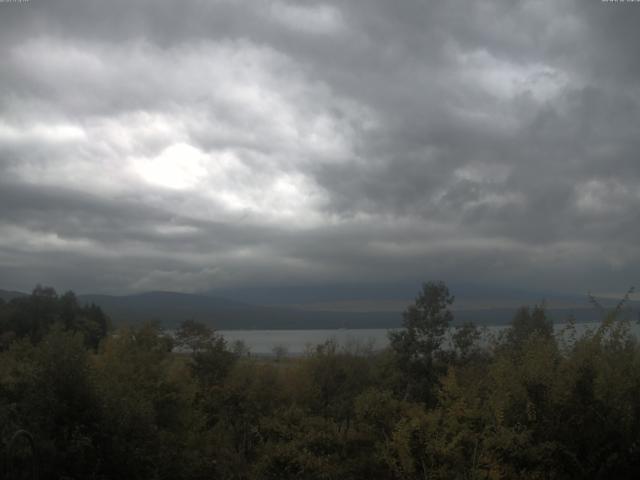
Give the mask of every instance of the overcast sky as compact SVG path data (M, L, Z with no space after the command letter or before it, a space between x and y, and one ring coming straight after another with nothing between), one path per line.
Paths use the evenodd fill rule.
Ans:
M163 0L32 0L15 3L0 3L0 288L28 290L39 282L81 292L196 291L235 286L410 282L429 279L570 292L622 291L639 280L640 255L640 3L604 3L599 0L563 1L420 1L356 0L328 2Z

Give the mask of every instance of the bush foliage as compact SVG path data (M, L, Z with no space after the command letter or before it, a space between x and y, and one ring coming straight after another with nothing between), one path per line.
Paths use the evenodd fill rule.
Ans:
M0 449L4 478L27 478L35 467L40 479L110 479L458 479L637 478L640 473L640 347L620 309L604 316L598 327L579 335L573 322L556 334L543 306L520 309L504 333L490 340L470 323L450 330L452 297L443 283L427 283L405 313L403 329L390 335L390 348L379 352L361 345L342 346L330 341L310 349L303 358L277 357L277 361L253 357L243 348L230 348L216 331L190 320L171 338L153 323L113 330L99 307L79 305L72 292L59 296L51 289L37 287L31 296L0 304ZM33 438L33 448L13 438L23 430Z

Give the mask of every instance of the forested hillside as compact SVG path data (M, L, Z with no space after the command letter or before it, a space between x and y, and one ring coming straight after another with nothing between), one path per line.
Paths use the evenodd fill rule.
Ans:
M622 302L610 311L602 310L599 327L578 336L571 322L556 336L543 306L522 307L502 335L488 339L471 323L455 328L452 349L445 348L444 340L452 320L453 297L443 283L426 283L403 315L403 328L390 336L390 349L375 352L361 345L340 346L332 342L313 347L304 358L257 359L239 345L231 345L207 326L195 321L185 321L172 339L153 323L115 330L99 307L80 305L72 293L57 295L52 289L37 288L31 296L0 302L0 450L5 478L98 479L445 479L636 478L640 472L640 349Z

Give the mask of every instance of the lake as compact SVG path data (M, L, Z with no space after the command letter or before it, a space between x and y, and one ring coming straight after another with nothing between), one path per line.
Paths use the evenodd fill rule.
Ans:
M317 330L221 330L217 332L222 334L231 346L234 342L239 340L244 342L252 354L263 355L272 355L275 347L283 347L287 354L296 356L304 354L307 349L331 339L335 340L340 345L356 344L361 345L370 345L376 350L385 348L388 344L388 329L319 329ZM597 322L576 323L576 330L578 334L598 326ZM489 326L485 327L487 335L496 335L507 326ZM632 323L632 330L635 335L640 335L640 326L636 323ZM553 326L559 332L567 324L559 323Z
M326 330L221 330L217 332L223 335L230 345L239 340L244 342L252 354L264 355L273 353L274 348L283 347L289 355L301 355L310 347L320 344L334 338L341 346L356 342L360 344L372 344L374 349L384 349L388 344L387 329L328 329Z

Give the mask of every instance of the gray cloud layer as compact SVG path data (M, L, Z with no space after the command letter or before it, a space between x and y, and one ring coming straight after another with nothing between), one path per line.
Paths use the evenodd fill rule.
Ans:
M355 0L347 2L230 1L33 1L0 4L0 279L4 287L27 289L38 281L83 291L126 292L152 289L201 290L222 286L314 283L385 282L439 278L448 280L574 291L620 291L637 279L640 202L640 55L640 4L568 1L391 2Z

